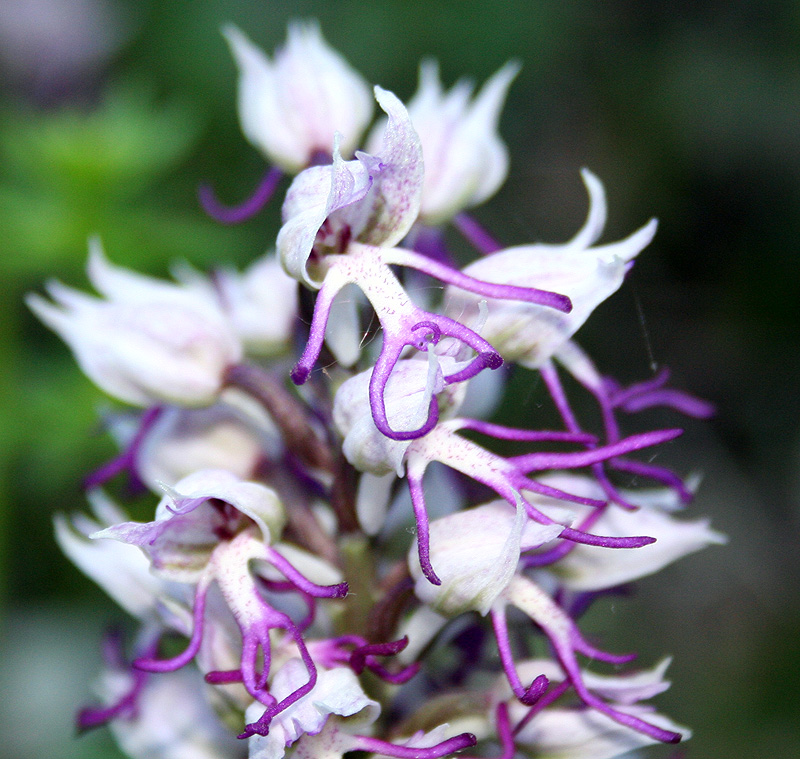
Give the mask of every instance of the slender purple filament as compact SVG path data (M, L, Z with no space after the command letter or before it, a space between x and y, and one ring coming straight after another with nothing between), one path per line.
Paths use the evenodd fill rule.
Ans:
M502 249L502 247L477 221L465 212L459 212L453 219L453 224L458 230L478 251L484 255L488 255Z
M250 198L236 206L224 206L217 199L212 186L204 184L198 187L198 199L203 209L210 217L223 224L232 225L241 223L253 217L269 202L283 174L279 168L271 167L264 176Z
M148 409L142 414L137 431L125 449L118 455L90 474L84 479L83 486L86 491L101 486L118 474L126 470L130 472L133 477L137 476L137 459L142 445L147 435L161 416L164 410L162 406L155 406Z
M353 736L354 740L353 749L369 752L384 756L396 757L400 759L436 759L461 750L468 747L476 745L477 741L476 737L468 732L462 734L425 748L419 747L401 746L368 736L358 735Z

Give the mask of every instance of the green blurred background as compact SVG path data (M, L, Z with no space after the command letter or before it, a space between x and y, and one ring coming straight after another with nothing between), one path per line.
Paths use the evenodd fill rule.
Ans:
M639 649L644 665L671 651L674 688L657 702L664 711L695 729L688 758L800 756L800 604L798 600L798 497L800 493L800 380L798 231L800 227L800 4L793 2L611 0L517 1L300 0L1 0L0 5L0 350L0 574L3 654L0 658L0 730L7 759L119 756L103 732L73 741L71 718L99 667L97 647L103 624L122 615L58 553L51 536L51 514L83 508L80 477L114 450L96 421L107 401L80 375L64 346L25 310L21 297L51 276L82 287L87 235L99 232L113 261L162 275L176 258L204 267L228 260L242 265L269 246L278 228L277 203L243 227L224 228L204 217L194 197L198 183L211 179L224 201L244 198L264 171L263 161L240 135L235 113L235 71L218 27L232 20L269 51L284 38L287 19L316 16L328 41L368 78L409 98L421 55L438 57L446 84L467 73L482 81L511 57L524 62L500 124L513 160L504 189L475 215L505 244L567 240L581 224L587 202L577 171L587 165L606 182L610 212L606 241L620 238L656 214L661 229L621 291L598 311L580 336L603 370L628 381L650 376L655 365L673 367L675 383L714 401L719 415L709 424L695 423L662 457L683 472L701 471L705 478L693 511L709 515L732 540L646 580L634 598L605 602L586 622L611 650ZM515 392L497 418L540 425L550 416L536 376L519 371L510 378ZM652 756L675 756L674 750L654 749Z

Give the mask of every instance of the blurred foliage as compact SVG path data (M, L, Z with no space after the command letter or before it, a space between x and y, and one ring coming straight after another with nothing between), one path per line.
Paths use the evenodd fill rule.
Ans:
M24 309L22 297L49 276L83 287L86 238L98 233L115 262L163 275L176 258L207 268L217 262L244 263L272 244L278 223L277 203L242 227L224 228L204 217L195 200L196 186L209 179L228 203L247 196L264 171L263 161L239 134L235 110L235 71L218 28L232 20L269 51L283 40L287 19L318 16L327 39L369 78L407 98L414 90L417 62L424 54L439 57L446 84L467 73L480 82L512 57L525 65L513 86L500 128L510 147L512 166L506 186L476 216L505 243L566 240L580 224L586 205L577 170L585 164L604 178L609 196L608 239L617 239L657 213L662 227L621 293L600 308L581 336L603 369L627 381L648 376L652 363L672 365L680 385L712 399L720 411L710 430L687 439L685 467L708 471L697 512L709 512L734 543L647 582L640 598L613 602L615 625L596 632L642 651L642 662L654 661L666 647L675 651L675 690L661 703L697 731L687 756L791 756L799 745L798 561L791 549L796 539L800 490L800 322L796 230L800 224L800 4L789 2L625 0L549 2L542 0L383 0L170 0L96 0L129 31L112 55L76 81L33 87L34 75L4 77L0 113L0 403L0 562L18 641L31 604L76 604L80 599L112 616L112 606L59 555L51 539L50 514L81 508L80 478L114 451L98 422L98 407L108 402L79 374L65 348ZM522 372L512 378L516 394L500 415L518 424L541 419L541 390ZM99 635L96 617L68 615L70 635ZM11 759L53 754L52 745L11 743ZM60 756L100 756L109 749L101 742L58 750ZM38 653L17 647L14 661L37 662Z

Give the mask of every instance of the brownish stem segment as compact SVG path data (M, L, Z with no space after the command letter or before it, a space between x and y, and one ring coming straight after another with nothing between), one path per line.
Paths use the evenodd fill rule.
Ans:
M279 429L287 448L306 466L332 474L336 474L335 461L329 447L316 431L311 421L311 416L302 402L287 389L283 383L271 374L255 366L243 364L229 368L226 374L226 385L240 389L260 402L271 417Z

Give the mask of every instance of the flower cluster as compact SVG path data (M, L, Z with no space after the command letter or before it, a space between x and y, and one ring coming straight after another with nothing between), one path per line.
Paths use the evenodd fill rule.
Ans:
M238 208L223 208L208 187L200 189L205 210L226 224L242 221L267 201L284 174L295 175L285 194L276 250L243 272L177 270L175 283L156 280L111 265L95 239L90 244L88 275L101 298L50 282L48 298L30 295L29 307L68 343L85 374L111 397L137 408L109 420L122 452L84 480L93 515L58 516L56 534L63 551L139 622L132 644L111 633L105 644L106 670L97 687L101 704L79 712L81 729L107 724L133 759L339 757L355 750L378 756L431 759L465 750L476 756L512 756L612 757L654 742L676 743L689 734L645 702L665 689L666 660L651 670L600 675L587 667L594 661L620 666L634 657L601 651L580 631L579 616L594 599L723 538L705 522L681 517L695 486L652 461L651 449L680 435L674 427L625 435L619 416L658 405L695 418L711 414L708 404L667 386L665 373L627 388L602 375L573 338L595 307L619 288L636 257L654 236L654 219L620 242L598 245L607 214L603 184L585 169L589 217L572 240L562 245L530 244L501 249L466 211L493 195L506 176L509 156L497 132L499 112L519 66L507 63L474 95L466 80L444 92L434 62L421 64L419 90L407 107L389 90L373 88L325 43L316 24L296 24L272 61L234 27L224 31L240 71L239 110L244 134L272 165L254 197ZM539 374L564 425L559 430L508 428L477 417L475 396L504 382L494 370L511 361ZM105 487L125 473L133 484L160 496L152 522L131 522ZM565 370L596 400L602 429L588 430L573 411L561 382ZM462 269L453 264L441 230L452 222L478 250L477 260ZM406 289L417 272L443 283L441 300L422 303ZM317 291L309 325L300 318L298 287ZM373 97L384 114L367 137ZM651 479L652 489L627 490L621 481ZM289 372L291 349L300 339L306 343Z

